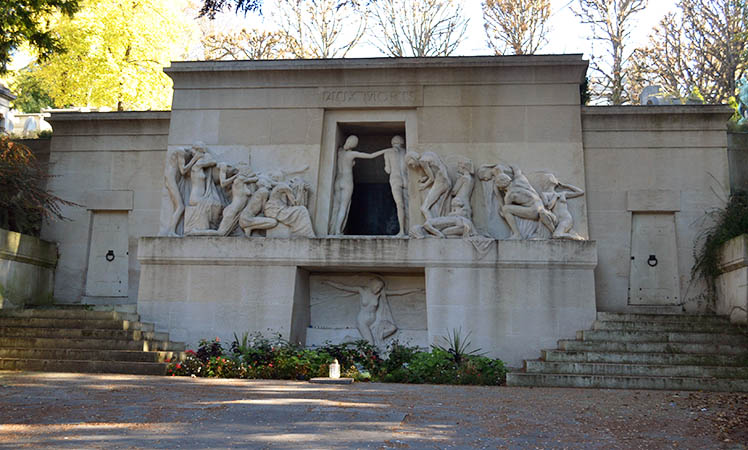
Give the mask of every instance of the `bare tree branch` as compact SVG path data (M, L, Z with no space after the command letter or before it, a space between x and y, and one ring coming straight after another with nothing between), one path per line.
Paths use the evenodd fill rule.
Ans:
M483 9L484 26L488 44L498 56L509 53L520 54L534 54L547 42L546 35L548 31L546 24L550 16L551 10L550 0L485 0L482 5Z
M579 0L579 9L574 12L581 19L582 23L591 26L593 41L602 42L605 50L605 55L593 55L590 66L594 74L591 78L591 90L595 96L607 99L612 105L618 105L631 101L630 95L625 88L625 68L629 63L632 52L627 51L628 42L633 24L633 17L647 7L647 0Z
M745 75L748 61L748 5L742 0L680 0L678 4L678 14L667 15L653 31L646 47L636 51L636 64L631 67L633 89L641 88L645 84L660 84L668 94L684 98L697 91L708 103L723 103L736 94L736 80Z
M461 2L453 0L377 0L371 5L374 25L372 44L386 55L395 57L414 56L418 57L433 56L448 56L455 52L464 37L469 19L464 16Z

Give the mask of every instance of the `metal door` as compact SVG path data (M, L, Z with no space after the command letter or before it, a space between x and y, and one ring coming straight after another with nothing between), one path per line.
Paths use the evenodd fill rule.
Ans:
M100 297L128 297L128 263L129 259L128 244L128 229L127 225L128 213L120 211L92 211L93 218L86 287L86 295Z
M636 305L673 305L679 303L679 291L675 226L674 213L632 213L632 230L629 293L629 304Z

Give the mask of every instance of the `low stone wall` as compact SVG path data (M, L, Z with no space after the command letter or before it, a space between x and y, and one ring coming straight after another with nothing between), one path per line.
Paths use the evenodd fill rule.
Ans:
M57 247L55 243L42 240L34 237L11 231L0 229L0 309L17 308L22 308L26 305L38 305L53 302L54 272L57 262Z
M727 315L733 323L748 323L748 234L744 234L727 242L722 249L720 268L722 273L717 280L717 314L722 315Z
M417 314L425 318L427 344L437 343L454 329L462 329L463 336L470 331L473 346L516 367L526 358L537 358L541 349L555 347L558 339L574 337L577 330L589 328L596 317L594 277L597 255L596 243L589 241L521 241L364 238L287 239L212 237L161 238L147 237L139 240L138 258L141 268L138 303L138 311L144 321L155 323L158 331L168 331L172 338L194 346L199 339L217 337L230 340L234 333L275 331L301 344L310 344L321 330L314 328L313 307L309 301L324 300L325 293L315 289L320 276L346 286L361 286L360 277L375 272L385 278L390 303L395 302L397 288L425 286L412 299L411 305L423 301L422 305L404 309L410 318L398 317L397 304L392 307L395 324L400 328ZM354 293L347 297L352 315L359 312L359 295ZM355 324L348 331L358 338ZM410 279L397 286L397 277Z

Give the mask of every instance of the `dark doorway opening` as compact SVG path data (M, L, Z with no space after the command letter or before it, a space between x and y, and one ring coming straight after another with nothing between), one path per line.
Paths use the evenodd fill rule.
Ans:
M396 235L399 230L396 207L389 184L389 177L385 170L384 158L380 156L371 160L357 159L353 170L354 186L347 223L344 231L345 235ZM359 139L358 151L369 153L391 147L391 140L396 134L408 139L405 135L405 124L401 122L370 122L368 123L338 123L341 141L338 145L338 149L349 135L356 135Z

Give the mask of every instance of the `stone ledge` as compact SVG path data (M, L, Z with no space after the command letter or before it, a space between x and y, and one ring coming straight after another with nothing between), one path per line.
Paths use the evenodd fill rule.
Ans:
M364 69L368 70L381 69L443 69L489 67L536 66L578 66L586 68L588 64L581 54L568 54L566 55L528 55L453 57L362 58L320 59L233 61L184 61L172 62L170 67L164 69L164 73L195 72L248 71L293 70L339 70Z
M484 239L474 241L458 239L408 239L389 237L355 237L303 239L220 237L187 237L179 238L157 237L144 237L139 239L138 260L142 264L225 265L238 265L255 266L260 265L343 268L351 270L392 269L406 269L419 270L426 267L477 268L483 267L589 269L597 266L597 250L595 241L536 240L517 241Z
M733 271L744 267L748 267L748 234L743 234L743 235L733 238L724 245L720 257L719 268L723 273Z
M57 247L56 243L46 241L27 235L2 229L0 229L0 259L13 261L49 268L54 268L57 264Z

